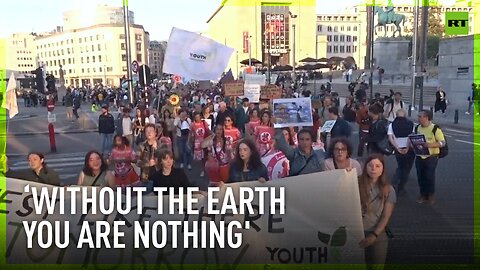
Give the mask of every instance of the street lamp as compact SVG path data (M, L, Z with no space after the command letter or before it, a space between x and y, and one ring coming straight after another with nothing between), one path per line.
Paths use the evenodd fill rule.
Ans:
M249 66L250 68L252 64L251 57L252 59L251 54L251 40L252 36L250 35L248 38L248 43L249 59Z
M293 56L292 54L293 60L293 65L292 63L293 68L293 72L295 75L295 60L296 44L295 39L296 41L296 27L295 23L292 23L293 37L293 41L292 45L293 49ZM289 13L289 14L292 19L298 18L297 17L297 15L292 14L290 10Z

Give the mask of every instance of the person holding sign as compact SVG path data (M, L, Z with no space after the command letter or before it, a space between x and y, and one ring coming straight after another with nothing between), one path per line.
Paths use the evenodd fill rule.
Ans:
M313 173L322 171L325 155L325 151L322 149L313 149L313 142L314 136L311 130L306 128L299 131L297 136L298 138L298 147L296 148L289 145L285 139L283 132L279 132L275 137L277 144L277 148L285 154L290 163L290 171L289 176L294 176Z
M273 139L275 135L275 131L271 119L271 114L268 110L264 110L261 114L261 124L255 128L254 136L255 136L257 148L260 153L262 157L266 155L272 147Z
M415 129L415 133L418 135L423 135L425 141L421 143L421 147L428 149L428 153L419 155L418 151L415 162L417 173L417 177L420 190L420 194L417 199L417 203L425 203L434 204L434 198L436 174L436 168L437 166L441 148L446 146L446 141L442 130L436 125L432 123L433 113L427 109L419 112L418 117L419 125ZM410 142L412 143L412 138L410 138Z
M112 176L107 170L108 166L99 152L95 151L89 151L86 155L83 169L78 178L77 185L82 186L107 186L109 180Z
M365 261L367 265L367 269L376 264L381 265L385 264L386 257L388 249L388 237L386 231L388 231L387 226L392 215L397 198L395 191L389 183L386 174L385 162L383 155L377 154L373 154L367 159L363 170L363 174L359 177L359 188L363 222L363 226L365 231L365 238L360 241L359 246L365 249Z
M269 180L268 173L266 166L262 162L259 153L253 141L247 139L241 141L238 145L236 151L235 157L231 164L229 175L230 182L234 182L257 181L263 183Z
M14 178L40 183L51 185L60 186L60 179L58 174L54 169L48 168L45 162L45 158L43 154L38 152L30 152L28 156L29 169L14 171L7 169L6 176L9 177Z
M357 175L362 175L362 168L359 162L351 157L353 153L353 148L350 142L346 138L342 137L341 138L337 138L332 141L329 146L327 153L327 158L324 163L324 171L340 169L345 169L350 172L352 169L356 169Z

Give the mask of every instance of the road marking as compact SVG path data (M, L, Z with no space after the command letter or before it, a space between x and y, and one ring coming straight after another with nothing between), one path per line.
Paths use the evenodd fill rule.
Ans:
M444 134L445 137L452 138L454 136L450 135Z
M84 157L63 157L65 158L48 159L48 158L46 159L47 163L49 166L55 164L62 164L66 162L67 161L84 161ZM19 162L13 164L16 166L27 165L30 163L27 161L23 161ZM55 163L59 161L61 162L59 163ZM65 163L68 164L70 163Z
M446 128L444 128L445 131L449 131L458 133L463 134L467 134L469 135L473 133L471 132L469 132L457 130Z
M69 163L61 163L53 164L47 163L48 168L55 168L55 169L68 167L72 167L83 166L84 164L84 162L73 162ZM11 169L14 170L21 170L31 168L27 165L22 165L24 166L12 166Z
M456 139L455 141L468 144L480 146L480 143L478 143L467 141Z

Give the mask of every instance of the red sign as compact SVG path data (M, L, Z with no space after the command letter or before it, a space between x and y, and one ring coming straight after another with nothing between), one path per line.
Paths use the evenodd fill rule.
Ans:
M243 32L243 51L244 53L248 53L249 51L249 32L247 31L248 32Z
M181 76L177 75L176 74L173 78L173 79L176 83L180 83L182 79Z

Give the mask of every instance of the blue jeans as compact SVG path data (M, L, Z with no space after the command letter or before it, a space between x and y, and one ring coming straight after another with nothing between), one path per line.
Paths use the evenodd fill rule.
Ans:
M428 197L434 195L435 191L435 187L436 169L438 162L438 156L432 156L425 159L419 158L421 157L416 157L415 163L417 172L417 177L420 190L420 195L428 199Z
M102 154L104 155L110 153L112 149L113 145L113 133L105 134L107 133L100 133L102 144Z
M183 136L179 137L177 135L177 143L178 151L180 155L180 162L186 166L191 165L191 146L190 149L187 145L188 137Z

